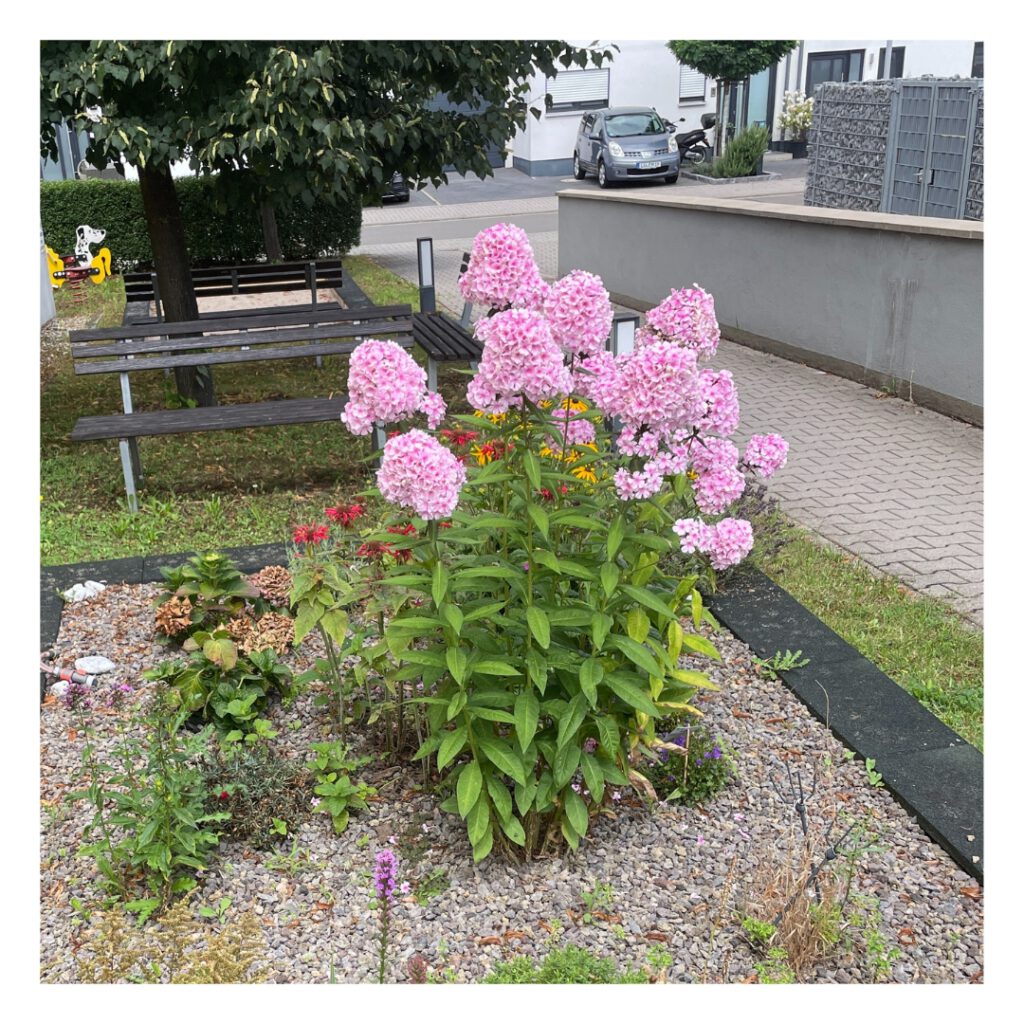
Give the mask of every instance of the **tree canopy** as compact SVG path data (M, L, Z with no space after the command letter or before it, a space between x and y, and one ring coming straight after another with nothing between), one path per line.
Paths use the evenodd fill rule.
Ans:
M797 41L749 41L673 40L666 45L680 62L715 80L736 81L765 70L797 46Z
M41 121L44 152L56 153L53 123L68 120L91 135L86 158L98 167L127 163L155 169L185 158L197 173L250 170L280 199L345 199L379 192L396 170L411 180L443 181L445 165L461 173L491 174L485 151L490 144L504 145L527 120L529 76L611 59L609 50L579 49L557 41L161 41L43 42L41 68ZM470 113L427 108L427 103L440 93L456 104L468 104Z

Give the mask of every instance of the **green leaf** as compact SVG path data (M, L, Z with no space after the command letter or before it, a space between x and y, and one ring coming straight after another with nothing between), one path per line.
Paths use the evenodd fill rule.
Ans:
M603 774L597 761L591 754L584 752L581 757L581 767L586 785L594 799L598 804L602 801L605 787Z
M460 772L457 783L457 800L460 817L466 818L470 811L478 801L483 783L483 778L477 761L470 761Z
M520 846L526 846L526 838L524 829L520 821L513 816L501 821L501 828L512 842Z
M615 673L610 673L605 676L604 684L625 702L634 708L651 716L657 718L660 713L648 694L635 684L627 681Z
M570 847L574 851L578 849L579 841L580 837L573 829L567 817L563 817L561 824L561 830Z
M473 674L507 677L513 677L521 675L520 671L513 666L504 661L489 659L485 659L479 661L473 662L470 667Z
M561 748L557 753L552 766L554 787L560 790L571 778L578 767L581 754L580 746L574 744L570 744Z
M209 639L203 645L203 654L206 658L226 671L231 671L237 663L238 659L237 647L231 639L225 637L217 639Z
M440 616L452 629L456 635L460 635L464 622L464 615L459 607L445 602L440 609Z
M688 650L708 657L720 661L722 657L712 643L705 638L696 634L685 633L683 637L683 647Z
M446 733L442 740L438 751L437 764L439 772L463 750L468 734L468 725L464 722L457 726L455 730Z
M617 566L611 562L607 562L602 567L600 573L601 584L606 597L610 598L615 592L620 576L620 572Z
M490 816L487 798L481 795L467 815L466 819L469 839L472 845L476 846L484 836L485 832L490 833Z
M526 658L529 677L543 697L546 687L548 667L547 661L541 652L535 648L531 648L527 653Z
M493 832L489 828L479 842L473 845L473 857L474 863L478 863L487 857L491 851L493 844Z
M570 788L564 794L566 814L574 832L581 836L586 834L589 818L587 807L581 796Z
M644 611L640 608L631 608L627 615L627 632L630 638L638 644L642 644L648 637L650 630L650 620Z
M524 783L526 777L521 760L515 755L511 747L500 741L489 738L482 738L477 741L478 748L495 766L518 782Z
M611 645L623 653L631 661L645 672L660 677L663 673L662 668L649 649L636 641L631 637L627 637L616 634L611 637L609 641Z
M661 598L651 592L647 589L629 584L622 584L621 591L645 607L670 620L675 620L677 616L676 612Z
M549 533L549 518L547 512L538 505L531 503L527 505L527 513L540 530L544 537L548 539Z
M593 708L597 707L597 687L600 683L604 675L604 669L600 660L592 657L583 662L581 666L579 680L581 688Z
M546 614L536 606L532 605L527 608L526 616L530 631L541 647L546 650L550 644L550 625Z
M294 625L294 645L298 646L301 641L316 625L323 610L322 605L315 601L302 601L298 607Z
M320 621L320 625L334 643L340 646L344 644L348 632L349 618L347 612L343 609L328 609L323 612Z
M560 720L556 747L561 748L574 738L587 713L588 700L584 693L578 693L570 702L567 712Z
M515 786L515 802L521 816L525 816L528 812L532 804L538 788L538 780L531 775L524 786L518 783Z
M521 750L525 752L536 732L539 720L540 710L539 702L532 692L526 690L517 697L514 709L515 728Z
M703 600L700 592L695 589L691 592L692 617L695 627L699 627L701 623L703 608Z
M440 607L444 601L448 589L449 575L444 566L439 561L434 567L432 578L432 596L436 607Z
M534 563L541 565L557 573L562 573L562 567L558 558L554 553L542 548L538 548L533 551L531 556Z
M677 663L682 650L684 634L682 627L678 621L674 619L669 623L667 630L667 651L670 663L674 665Z
M505 724L514 724L514 718L510 713L503 711L476 704L472 704L469 708L469 713L472 718L504 723Z
M532 486L535 490L540 489L541 485L541 469L539 461L535 453L531 450L527 449L524 454L523 459L523 467Z
M600 651L603 647L608 634L613 624L613 619L607 614L600 612L595 612L591 619L591 637L596 652Z
M512 816L512 797L507 788L502 781L488 774L486 781L487 789L500 821L505 822Z
M609 560L614 559L620 547L625 534L625 521L623 515L618 515L609 529L607 539L607 552Z
M468 700L466 692L459 689L452 697L448 705L446 715L446 720L451 721L466 707Z
M465 680L468 663L468 657L462 649L457 647L450 647L446 650L445 658L448 669L456 683L462 684Z

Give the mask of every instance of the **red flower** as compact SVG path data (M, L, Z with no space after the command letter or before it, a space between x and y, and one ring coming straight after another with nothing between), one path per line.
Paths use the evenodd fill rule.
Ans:
M440 529L449 529L453 527L453 523L449 520L450 521L440 521L438 525Z
M386 436L389 439L399 436L402 432L401 430L393 430L395 431L388 432Z
M355 554L359 557L365 557L374 560L382 560L385 555L395 556L396 552L391 544L379 542L369 542L362 544Z
M229 798L229 793L225 790L219 794L219 800L223 801L227 801Z
M295 528L293 536L294 542L297 544L315 545L327 539L329 535L329 526L321 524L310 524L308 525L301 525Z
M354 503L350 505L333 507L325 509L325 513L326 517L347 527L364 515L365 511L364 507L358 503Z
M567 494L569 490L568 486L564 484L559 486L559 490L562 495Z
M416 528L411 522L403 526L394 526L386 528L388 533L397 534L408 536L416 533Z
M460 431L445 429L440 431L441 435L453 445L457 447L463 447L476 440L479 435L477 431Z
M546 501L552 501L554 498L554 494L550 489L546 488L540 488L538 492L542 499Z

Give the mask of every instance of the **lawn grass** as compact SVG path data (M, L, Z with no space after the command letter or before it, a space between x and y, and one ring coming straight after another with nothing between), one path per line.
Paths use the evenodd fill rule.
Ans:
M116 446L112 441L71 444L67 437L78 416L121 411L117 377L74 377L65 338L63 345L48 346L44 357L41 436L41 562L47 564L272 542L287 540L292 526L318 518L325 506L351 498L369 484L370 440L352 437L340 424L328 423L140 439L140 451L146 478L137 515L128 513ZM916 596L892 577L878 577L851 555L831 550L791 524L775 522L785 543L754 549L754 563L971 743L982 748L983 634L936 600ZM221 403L326 395L344 388L348 357L329 357L318 370L311 359L215 368L216 390ZM409 303L418 309L418 289L365 257L345 257L345 269L376 304ZM116 277L95 288L86 284L85 304L74 304L65 288L56 294L58 317L83 317L96 324L120 323L124 303L122 279ZM139 410L163 408L169 398L168 379L159 373L136 374L132 392ZM440 367L439 387L453 411L465 411L465 377L453 367Z
M784 543L771 553L754 551L753 563L936 715L942 721L978 748L983 749L983 634L981 628L969 623L937 599L915 594L894 577L877 575L854 556L826 546L811 534L790 524L782 526Z

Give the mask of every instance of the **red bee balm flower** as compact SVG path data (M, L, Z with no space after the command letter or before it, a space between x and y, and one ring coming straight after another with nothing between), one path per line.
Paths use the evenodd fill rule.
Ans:
M329 535L329 526L321 524L310 524L308 525L301 525L295 528L293 536L294 542L297 544L315 545L327 539Z
M394 534L407 535L405 536L416 534L416 528L411 522L402 526L393 526L387 528L387 532Z
M219 800L224 801L229 800L229 793L225 790L219 794Z
M349 526L364 515L365 511L364 507L357 503L354 503L350 505L333 507L325 509L325 514L328 519L341 524L345 526Z

